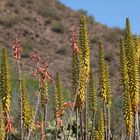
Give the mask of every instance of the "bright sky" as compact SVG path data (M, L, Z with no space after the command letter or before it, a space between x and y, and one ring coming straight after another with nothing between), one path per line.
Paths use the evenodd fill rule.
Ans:
M140 0L58 0L60 1L66 5L70 7L75 10L82 9L86 10L87 11L89 15L93 15L96 20L97 21L101 23L105 24L110 27L117 27L124 28L125 26L125 21L126 17L129 17L131 25L131 28L133 33L138 33L140 36Z

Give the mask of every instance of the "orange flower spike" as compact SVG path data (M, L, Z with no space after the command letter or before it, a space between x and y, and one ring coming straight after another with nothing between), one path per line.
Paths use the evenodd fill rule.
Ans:
M20 59L22 50L21 44L21 40L20 42L16 37L13 42L12 51L13 49L13 54L16 59Z
M5 127L6 132L11 133L12 131L12 119L10 117L6 122L6 129Z
M43 70L45 71L43 72L41 77L44 82L46 79L51 80L52 79L50 75L47 70Z
M48 66L48 65L47 63L44 70L42 67L38 67L38 71L41 75L42 82L43 81L47 80L45 79L51 80L52 79L51 76L47 70Z
M62 127L64 124L62 119L59 118L61 117L57 117L56 123L57 121L57 126Z
M63 106L65 109L69 109L73 107L71 106L75 105L71 102L65 102L63 105Z
M75 29L72 29L72 40L71 38L72 43L71 47L75 53L76 52L79 53L80 52L79 47L77 41L77 36L75 32Z
M39 67L38 65L37 70L38 75L39 73L42 74L44 70L40 65Z
M56 113L56 117L61 117L59 116L63 114L63 110L58 110Z
M46 134L42 136L41 140L46 140L48 136L47 134Z

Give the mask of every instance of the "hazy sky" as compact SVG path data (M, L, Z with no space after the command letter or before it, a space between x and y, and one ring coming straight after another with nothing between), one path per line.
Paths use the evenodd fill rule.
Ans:
M62 2L66 5L76 10L79 9L83 9L87 11L89 15L93 15L96 20L97 21L107 25L107 26L112 27L117 27L124 28L125 26L125 21L126 17L128 17L130 18L131 28L133 33L138 33L140 36L140 0L59 0Z

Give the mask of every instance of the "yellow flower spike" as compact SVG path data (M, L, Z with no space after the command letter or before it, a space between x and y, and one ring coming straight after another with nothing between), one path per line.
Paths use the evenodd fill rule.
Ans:
M45 109L47 101L48 101L48 91L47 82L46 81L42 81L41 84L41 103L42 109Z
M109 72L108 67L105 61L104 56L104 52L102 43L100 43L99 46L99 95L102 99L105 104L109 107L111 106L111 94L110 83Z
M78 92L76 102L76 106L77 104L78 109L80 112L84 109L86 92L86 88L87 80L89 79L90 67L90 50L88 37L87 28L87 23L86 18L85 16L81 16L80 21L79 39L79 45L80 49L79 58L80 71L79 82Z
M0 74L1 78L1 90L2 100L3 98L2 103L3 109L6 114L9 114L10 110L11 98L11 87L10 83L11 85L10 81L9 68L8 64L7 55L6 49L4 49L2 50L2 54L1 69L1 76Z
M26 85L24 80L22 80L22 92L21 90L22 94L22 101L23 105L22 103L23 111L22 109L23 113L23 122L25 127L27 128L31 128L33 124L32 124L33 110L29 102L28 95L27 97L27 92Z
M101 109L99 109L98 113L98 117L97 128L99 135L100 140L104 140L104 121L103 114Z
M5 140L6 138L6 134L5 127L3 119L1 119L0 124L0 136L1 140Z
M123 88L124 100L124 104L123 108L124 112L124 118L126 127L127 133L129 136L132 132L133 124L133 116L132 107L130 95L129 79L128 73L128 69L127 62L126 54L124 46L124 42L121 38L120 45L120 63L121 79L123 86L124 90Z
M89 42L87 28L87 23L86 18L85 16L81 16L80 21L80 27L79 36L79 40L80 48L83 60L84 61L85 73L87 77L88 78L90 71L90 51Z
M130 95L132 107L133 112L137 112L138 111L139 95L139 74L138 70L139 66L138 60L138 56L136 55L138 52L135 46L136 45L136 41L134 44L134 42L130 28L130 25L128 17L126 20L125 38L125 46L126 56L128 71L129 81Z
M62 110L62 114L59 115L63 115L63 101L64 103L63 98L62 85L60 76L58 72L57 71L56 78L56 93L58 102L57 100L58 105L57 103L58 111L60 111L61 112Z
M92 69L90 73L89 87L89 106L91 110L95 112L97 109L97 101L96 88L95 80L94 79Z

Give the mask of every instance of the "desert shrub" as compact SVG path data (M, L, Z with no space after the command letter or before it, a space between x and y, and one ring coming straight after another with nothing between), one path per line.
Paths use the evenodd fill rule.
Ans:
M34 45L35 46L34 42L30 39L26 39L28 40L24 40L22 43L24 54L22 54L22 57L26 58L30 57L30 53L33 49Z
M20 9L20 5L19 1L15 0L9 0L6 2L6 6L11 7L13 8L15 13L19 13Z
M106 35L105 37L109 42L114 43L114 39L115 40L119 41L121 37L123 34L122 30L118 28L113 28L115 29L107 34Z
M52 31L59 33L64 33L65 31L65 27L63 23L59 21L55 21L54 23L53 21L52 27Z
M41 5L38 10L38 13L42 16L47 18L59 20L60 19L58 14L56 10L51 8L46 5Z
M9 15L8 17L4 17L0 19L0 24L7 27L11 27L17 24L19 24L17 23L21 20L17 17L15 16L10 17Z
M93 36L95 37L90 39L91 44L98 44L100 41L100 37L97 36Z
M59 4L57 6L58 9L63 11L64 9L65 11L66 6L63 4L59 2Z
M77 11L78 16L79 15L83 15L87 16L87 11L82 9L81 9Z
M34 21L36 19L31 15L25 15L24 18L26 21Z
M65 47L63 47L59 49L55 52L58 54L62 55L66 55L68 52L67 48Z
M34 0L27 0L27 3L32 4L34 3Z
M88 23L93 24L94 24L95 20L93 16L88 16Z
M15 7L16 5L16 0L7 0L6 5L10 7Z

